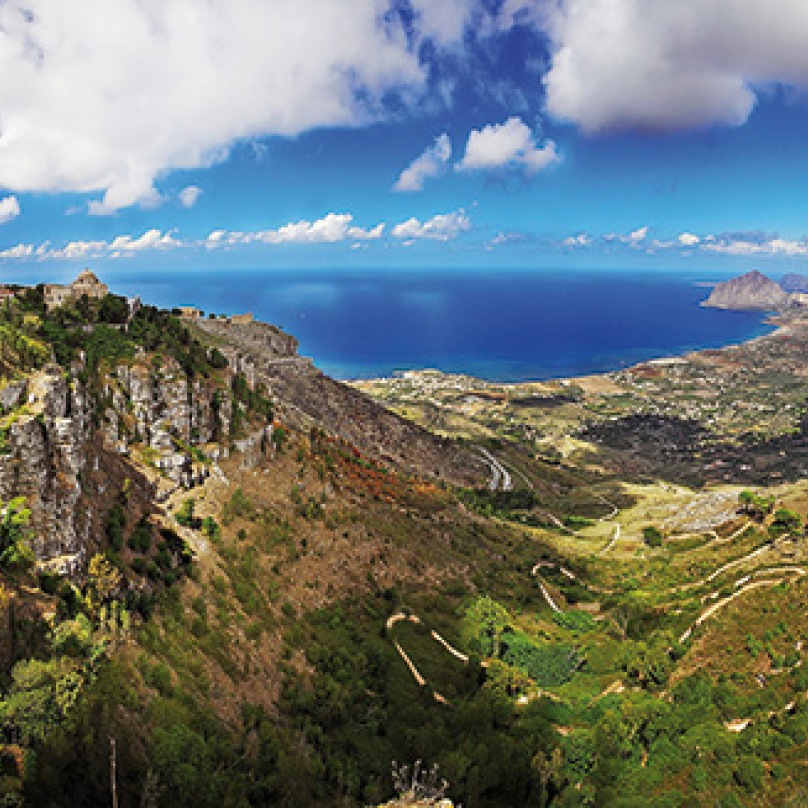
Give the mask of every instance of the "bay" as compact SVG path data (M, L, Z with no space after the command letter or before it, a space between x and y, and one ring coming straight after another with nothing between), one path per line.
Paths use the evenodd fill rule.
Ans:
M253 312L257 318L280 326L300 340L300 354L312 357L321 369L341 380L385 376L407 369L436 368L446 372L462 372L493 381L539 380L610 371L646 360L740 342L771 331L762 312L725 312L698 305L710 294L706 284L725 278L704 274L583 271L558 272L425 270L297 270L106 273L100 268L95 271L119 294L139 294L144 301L167 307L194 305L208 313Z

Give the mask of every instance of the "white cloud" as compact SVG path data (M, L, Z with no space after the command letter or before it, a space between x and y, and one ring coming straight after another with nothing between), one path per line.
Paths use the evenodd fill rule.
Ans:
M745 0L679 0L671 2L639 0L562 0L554 10L547 4L540 24L547 27L555 45L551 69L545 78L548 111L556 117L576 122L588 131L630 127L674 129L714 124L739 125L746 121L755 103L755 89L776 81L808 90L808 5L802 0L770 0L756 3Z
M447 133L443 133L437 137L433 145L429 147L404 170L393 187L393 191L404 192L422 191L425 180L438 176L445 169L445 165L451 156L452 150L451 141Z
M33 245L29 244L20 243L14 247L0 251L0 258L21 259L28 258L34 255L35 249Z
M182 205L187 208L192 208L202 193L202 189L195 185L189 185L182 189L179 194L179 199Z
M20 213L20 206L16 196L9 196L0 200L0 224L4 224L16 218Z
M52 258L73 260L94 257L100 257L108 252L108 243L102 240L88 241L80 240L70 242L61 249L51 249L40 255L44 258Z
M359 241L375 240L381 238L385 229L385 223L380 223L369 229L353 225L353 214L328 213L327 215L313 222L305 220L286 224L276 229L250 232L215 230L210 233L204 243L210 249L220 246L230 246L260 242L270 244L299 243L335 243L348 240Z
M128 235L118 236L109 244L109 250L113 252L124 253L138 252L146 250L159 249L165 249L177 246L181 243L168 232L164 233L156 229L150 229L141 236L137 238L133 238Z
M763 239L752 237L732 236L720 237L710 236L704 240L701 246L702 250L709 253L722 254L736 256L791 257L804 256L808 255L808 237L800 240L785 240L778 237L771 237Z
M92 206L92 213L108 213L132 204L159 202L154 179L173 169L204 167L224 158L235 141L270 135L293 136L315 127L360 125L384 116L383 98L399 90L408 104L424 89L426 68L419 63L416 40L409 38L398 15L389 13L383 0L272 0L241 0L237 3L172 0L171 4L148 0L73 0L69 4L45 0L8 0L0 5L0 186L13 191L103 192L103 199ZM421 10L423 31L446 44L461 31L462 4L456 1L453 12Z
M170 233L153 229L145 232L140 236L121 235L108 242L103 240L76 240L68 242L62 247L52 247L49 241L45 241L36 248L31 244L22 243L0 252L0 257L6 258L25 259L35 258L39 260L57 259L66 260L80 260L92 258L114 258L131 256L136 253L151 250L163 250L184 244Z
M649 226L643 226L633 231L626 236L622 237L622 240L627 243L633 243L635 244L645 239L649 230Z
M499 246L508 244L523 243L532 240L533 236L528 233L520 231L512 231L504 232L499 233L487 243L486 247L489 249Z
M699 236L688 232L682 232L678 237L678 242L683 246L688 247L692 247L700 243L701 240Z
M422 222L413 217L396 225L391 232L394 237L407 240L418 239L432 239L446 241L457 238L461 233L471 229L471 221L464 211L460 210L446 214L439 214L426 221Z
M458 171L492 170L516 166L522 166L528 174L533 174L560 160L555 143L549 140L539 147L530 128L519 117L512 117L503 123L486 126L479 130L472 130L467 141L465 155L457 166Z
M562 243L564 246L571 247L586 247L592 244L592 239L587 233L581 233L576 235L565 238Z
M417 29L421 36L432 39L438 46L445 47L454 45L461 41L464 31L476 12L480 11L478 0L411 0L411 5L416 14Z

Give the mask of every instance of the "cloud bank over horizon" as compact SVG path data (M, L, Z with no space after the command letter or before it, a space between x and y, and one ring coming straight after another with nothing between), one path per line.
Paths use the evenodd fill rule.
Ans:
M0 17L0 256L8 260L72 259L85 254L129 257L167 248L200 248L200 257L251 245L321 245L345 243L382 258L381 248L419 243L422 256L458 239L478 258L505 248L528 263L559 245L566 254L607 245L626 254L801 258L806 209L802 196L808 148L800 134L808 128L808 7L803 0L772 0L764 5L733 0L312 0L302 5L292 0L104 0L3 0ZM783 234L766 242L720 235L755 230ZM132 245L151 232L143 249ZM630 226L647 220L648 232ZM130 240L111 246L124 233Z

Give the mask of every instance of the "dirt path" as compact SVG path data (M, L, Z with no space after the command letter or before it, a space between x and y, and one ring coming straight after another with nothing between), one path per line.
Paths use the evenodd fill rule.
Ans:
M393 640L393 645L405 663L418 686L422 687L427 685L427 681L415 664L397 641ZM454 647L435 630L430 630L430 636L448 652L467 666L470 658ZM408 615L402 612L398 612L388 617L385 625L389 632L398 622L408 621L421 626L422 622L418 616L413 614ZM432 694L433 698L437 703L448 705L451 703L435 689Z
M772 549L770 545L767 544L740 558L723 565L716 570L704 579L704 582L707 583L713 580L720 575L730 569L756 557L759 555Z
M476 447L491 470L492 476L489 485L489 489L493 491L499 490L508 491L512 490L512 481L510 473L506 469L486 448Z
M786 577L768 580L754 581L746 584L740 587L737 591L707 608L681 636L678 640L680 644L686 641L691 635L694 629L699 626L714 614L745 593L757 588L776 585L782 582ZM805 571L801 568L794 568L794 572L798 575L804 575Z
M460 660L466 665L469 661L469 657L455 648L450 644L436 631L432 630L430 635L438 642L451 654Z
M405 662L417 684L421 687L426 685L426 680L406 653L398 642L394 641L394 646L399 654Z
M599 551L598 550L598 555L603 555L612 549L612 548L619 539L621 532L621 528L619 524L614 525L614 531L613 535L607 544Z
M562 610L558 606L553 600L548 591L544 583L541 579L537 579L537 583L541 591L544 598L552 610L556 613L562 613Z

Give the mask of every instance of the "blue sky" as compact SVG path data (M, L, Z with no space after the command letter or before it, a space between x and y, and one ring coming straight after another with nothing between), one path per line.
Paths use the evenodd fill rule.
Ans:
M50 276L88 265L106 274L124 270L304 267L610 267L701 270L808 271L808 6L801 0L776 0L752 6L745 0L306 0L205 0L70 0L6 0L0 7L0 267L8 278Z

